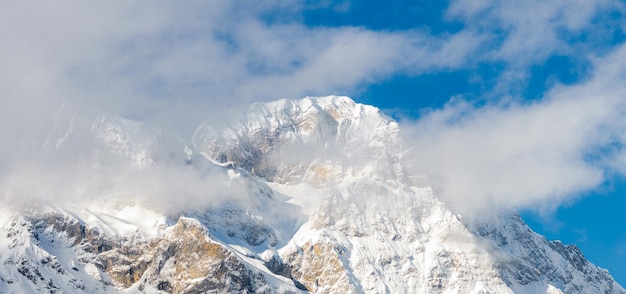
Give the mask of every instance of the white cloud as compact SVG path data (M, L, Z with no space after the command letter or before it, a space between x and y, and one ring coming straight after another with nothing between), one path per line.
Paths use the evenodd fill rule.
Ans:
M605 181L607 174L617 170L624 171L623 165L616 167L615 163L624 158L624 134L626 130L626 88L623 82L625 78L626 46L622 46L609 55L595 60L593 78L579 85L573 86L558 86L549 91L541 101L519 104L491 105L475 107L462 100L451 102L442 109L425 114L412 128L409 134L415 147L418 163L430 176L440 198L456 210L468 214L496 208L519 208L539 205L555 207L565 200L597 187Z
M484 38L480 53L473 56L477 61L489 64L503 64L504 68L499 74L495 85L488 96L495 98L512 95L516 96L525 88L531 75L530 71L533 66L542 66L551 56L564 56L578 63L586 61L589 57L602 51L610 51L616 28L621 25L626 7L621 1L611 0L589 1L582 0L570 1L566 0L550 1L533 0L529 1L498 1L454 0L446 12L446 19L464 22L464 31L469 31Z
M598 33L593 30L599 28L596 17L602 19L610 12L623 6L620 2L611 0L591 1L542 1L538 0L526 1L489 1L457 0L452 2L447 12L447 17L453 19L458 18L465 22L468 29L476 30L493 36L497 45L493 58L500 59L519 66L527 66L532 63L541 62L554 53L561 54L576 54L570 38L586 33Z
M479 38L469 32L443 37L434 37L419 31L375 32L364 28L342 27L337 28L307 27L298 22L304 5L296 1L252 5L246 2L232 1L193 2L175 5L164 2L139 2L110 1L100 4L73 1L63 4L4 2L0 11L0 34L4 37L0 73L0 95L15 104L26 99L31 107L51 98L68 99L133 118L157 120L166 125L186 123L177 127L190 132L196 121L207 116L217 108L258 100L272 100L283 97L302 97L308 95L322 95L354 89L365 83L377 82L397 73L414 74L437 69L460 67L480 42ZM281 14L279 21L262 21L267 14Z
M139 203L146 207L175 216L182 211L187 209L215 207L227 201L235 202L241 201L247 191L243 189L244 185L240 183L232 184L229 179L224 172L210 167L196 168L190 166L176 165L166 162L144 167L139 167L123 162L118 158L108 156L107 160L101 160L97 163L78 163L74 161L34 160L24 159L2 166L2 176L0 180L0 202L4 205L28 206L51 203L57 205L65 205L127 203Z

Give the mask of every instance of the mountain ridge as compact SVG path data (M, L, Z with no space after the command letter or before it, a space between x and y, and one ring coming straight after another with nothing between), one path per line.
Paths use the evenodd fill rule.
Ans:
M195 132L189 146L140 124L96 115L84 119L57 116L56 136L65 139L54 145L57 150L75 135L81 141L87 133L93 135L99 148L111 153L103 158L129 161L131 165L112 166L113 172L133 176L114 181L112 190L86 190L78 193L97 192L101 194L88 204L49 203L17 212L4 211L0 231L8 237L0 247L0 260L6 267L0 271L0 290L8 292L24 290L55 292L164 292L187 293L213 291L276 293L302 292L387 293L458 293L626 293L605 271L588 262L576 247L548 241L530 230L513 211L496 216L472 219L459 217L439 201L428 183L427 175L417 172L410 162L400 127L374 107L360 104L347 97L327 96L252 104L246 113L227 122L203 122ZM163 183L159 188L145 189L155 183L142 178L152 176ZM101 178L111 175L109 170L99 173Z

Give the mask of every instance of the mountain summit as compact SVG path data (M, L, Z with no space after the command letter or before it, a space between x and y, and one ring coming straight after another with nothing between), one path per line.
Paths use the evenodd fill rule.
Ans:
M463 219L436 198L426 176L418 171L410 148L404 143L400 127L374 107L357 103L347 97L329 96L251 104L247 111L224 121L206 120L195 131L190 144L147 125L63 106L51 120L45 136L27 143L39 146L48 156L73 155L64 170L83 175L65 184L72 189L56 189L48 173L35 173L46 193L36 193L12 180L1 181L4 201L36 195L34 203L13 205L0 211L0 258L0 292L179 293L215 293L230 292L267 293L626 293L606 271L588 262L577 247L547 240L529 229L515 212L502 212ZM76 146L97 151L75 155Z

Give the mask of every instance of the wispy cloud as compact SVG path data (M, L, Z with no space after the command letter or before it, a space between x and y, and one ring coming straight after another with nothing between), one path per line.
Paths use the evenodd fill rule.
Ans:
M0 94L15 103L29 99L28 105L36 105L45 100L64 98L133 118L155 120L167 125L188 124L179 128L190 128L217 108L253 101L350 91L362 85L383 80L397 73L418 74L430 70L456 68L463 65L482 39L469 31L439 38L420 31L375 32L362 27L307 27L301 23L299 14L307 6L296 1L292 2L251 5L236 1L193 2L182 4L113 1L105 4L88 4L75 1L67 4L32 4L4 2L0 14L4 48L1 58L0 78L3 82ZM278 20L268 21L266 15L279 15Z
M429 174L441 198L457 210L468 213L495 208L516 208L540 205L555 207L565 199L597 187L605 180L608 173L624 172L623 164L626 123L625 74L626 46L622 46L607 56L595 59L592 78L576 86L557 86L547 93L542 100L528 103L509 103L476 107L462 100L452 101L442 109L433 111L423 116L411 130L420 164Z
M492 63L503 63L505 67L498 77L498 81L491 91L496 98L508 95L519 95L520 90L527 86L531 67L542 64L552 56L565 56L581 63L597 53L610 51L614 44L615 33L623 29L624 12L626 8L622 2L610 0L589 1L494 1L454 0L446 12L446 19L464 22L464 30L483 36L485 40L481 51L475 58L483 62Z
M615 28L607 27L607 22L611 22L611 14L624 8L623 4L617 1L606 0L596 1L525 1L521 2L509 1L489 1L457 0L452 2L447 12L447 18L459 19L465 23L468 30L474 30L492 36L494 54L486 57L503 60L516 66L527 66L534 63L543 61L552 54L580 54L576 50L583 46L592 44L580 38L589 34L599 34L594 37L597 45L602 38L608 38L602 41L610 41L608 34L612 33Z

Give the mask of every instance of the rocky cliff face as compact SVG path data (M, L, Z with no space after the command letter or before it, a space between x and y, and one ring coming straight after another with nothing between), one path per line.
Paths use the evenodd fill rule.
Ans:
M346 97L331 96L253 104L247 113L226 122L204 122L196 131L189 146L138 123L99 116L58 115L44 145L59 149L87 137L99 148L131 162L136 174L154 175L153 170L176 168L176 183L194 176L193 189L167 190L175 194L191 191L194 195L169 195L170 207L153 203L148 196L126 199L106 198L86 204L43 203L1 212L0 232L7 238L0 239L0 292L35 291L57 293L65 292L276 293L626 293L606 271L588 262L575 246L549 241L531 231L514 212L462 220L435 197L426 176L417 172L407 159L410 153L404 144L400 127L373 107L359 104Z

